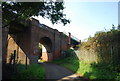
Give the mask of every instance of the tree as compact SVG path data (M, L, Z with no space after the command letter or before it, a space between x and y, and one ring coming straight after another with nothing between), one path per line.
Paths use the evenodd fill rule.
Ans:
M63 11L65 7L63 5L65 4L62 2L55 2L49 1L47 2L3 2L2 5L2 16L3 22L2 22L5 26L7 23L7 25L11 23L11 22L15 20L15 21L21 19L21 18L24 19L28 19L33 16L39 16L39 15L45 18L46 18L50 19L53 24L58 23L63 23L65 25L68 23L70 23L70 20L68 19L66 19L66 15L62 13L64 12Z
M118 29L120 30L120 25L118 25Z

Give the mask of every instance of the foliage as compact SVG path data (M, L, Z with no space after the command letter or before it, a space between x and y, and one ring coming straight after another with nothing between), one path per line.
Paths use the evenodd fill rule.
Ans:
M120 30L120 25L118 25L118 29Z
M103 31L98 32L93 36L95 37L92 37L88 38L88 41L83 43L81 43L80 47L79 51L80 50L79 54L78 55L80 56L80 60L87 60L83 58L89 57L86 59L89 59L89 61L92 60L91 58L97 59L94 61L100 62L104 62L108 63L109 62L115 62L113 63L118 62L119 62L120 56L119 51L120 53L120 42L119 35L120 37L120 32L119 30L111 29L110 31L106 32L101 32ZM117 63L118 64L120 63Z
M68 49L66 52L66 56L69 57L69 56L73 56L75 53L73 49Z
M77 55L81 62L80 63L80 69L78 69L78 73L80 73L92 79L109 79L120 80L119 77L120 77L119 72L120 74L120 68L119 70L120 64L120 40L119 38L120 34L120 30L118 29L112 28L111 30L106 32L102 31L96 32L97 33L93 36L95 37L89 37L87 41L88 42L85 42L81 43L79 51L78 50Z
M41 59L37 60L40 62L38 63L43 63L48 61Z
M83 73L84 76L89 77L90 79L104 79L105 80L106 79L106 80L111 80L114 81L116 78L117 75L116 75L117 73L116 71L110 70L110 67L108 66L108 64L105 63L88 63L88 64L87 63L84 63L84 61L83 62L81 62L81 69L78 72ZM85 66L82 66L82 63L83 63ZM82 72L82 71L84 71ZM84 73L83 72L84 72Z
M17 64L16 71L15 75L14 75L11 77L9 78L14 79L26 79L31 80L29 79L39 80L37 79L42 80L45 78L45 72L44 68L40 65L36 64L28 65L26 70L25 65L23 65L19 64L18 66Z
M80 44L76 45L77 48L81 47L80 46Z
M79 61L75 56L71 56L69 57L64 58L61 60L62 59L56 60L55 59L52 63L58 64L63 66L69 69L74 72L76 72L79 67Z
M111 29L111 30L106 32L102 31L97 32L94 36L95 37L89 37L87 42L82 42L80 45L80 49L74 52L75 53L74 57L73 55L69 57L62 59L64 60L58 60L57 62L53 62L59 64L65 67L66 67L74 72L89 78L92 79L97 79L97 81L101 80L112 81L120 81L120 49L120 38L119 40L120 34L120 30L118 29ZM72 51L70 50L68 50L67 54L71 55ZM76 58L77 56L77 60L75 59L71 60L72 58ZM76 65L72 64L75 63L76 63Z
M110 81L119 81L120 79L119 80L120 76L120 73L111 69L113 67L115 67L111 65L106 63L101 63L103 62L99 63L86 63L88 62L78 60L76 57L71 56L66 58L65 58L61 60L57 60L53 61L53 63L58 64L67 68L76 73L81 75L82 76L83 76L92 80L93 79L98 80L96 81L103 79L101 80Z
M10 2L6 1L8 2L2 2L2 13L3 23L6 24L11 23L11 21L18 20L22 18L23 19L28 19L33 16L39 16L39 15L45 18L47 18L51 20L53 24L56 23L60 23L60 22L64 24L65 26L67 23L71 23L70 22L67 18L66 20L66 16L63 12L63 11L65 7L63 5L65 4L62 2L53 1L41 2Z
M40 42L38 45L39 50L40 49L42 49L42 44Z

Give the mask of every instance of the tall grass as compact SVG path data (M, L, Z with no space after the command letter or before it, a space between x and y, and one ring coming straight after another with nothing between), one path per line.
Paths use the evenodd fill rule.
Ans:
M79 60L74 56L69 56L71 57L62 58L64 59L55 60L51 63L53 63L64 66L65 67L74 72L76 72L79 67Z
M23 65L19 64L17 65L16 66L16 71L14 75L12 75L11 79L21 79L32 80L30 79L36 80L40 80L40 81L44 79L45 79L45 70L41 65L37 64L32 64L27 66L27 68L27 70L25 65Z
M77 55L69 55L71 56L62 59L53 61L53 63L58 64L67 68L75 73L80 74L80 75L88 78L92 80L93 79L97 80L101 80L102 78L102 80L111 81L120 81L120 73L117 71L112 69L115 67L107 63L101 62L98 63L94 62L88 62L83 60L79 60L76 56Z
M74 50L66 52L68 57L64 58L64 59L53 62L61 65L65 67L70 69L71 70L76 73L78 73L83 76L87 77L91 79L104 79L108 81L120 81L120 31L119 29L115 30L116 29L111 29L110 31L104 32L105 31L98 32L93 36L95 37L89 37L87 42L84 42L78 46L80 46L80 49L77 51L76 51L73 53Z
M82 44L80 46L79 53L77 53L80 60L83 60L89 62L103 62L108 63L112 62L118 64L120 64L120 38L119 40L120 34L120 30L110 30L112 31L103 32L105 31L98 32L93 36L95 37L89 37L87 42L82 42Z

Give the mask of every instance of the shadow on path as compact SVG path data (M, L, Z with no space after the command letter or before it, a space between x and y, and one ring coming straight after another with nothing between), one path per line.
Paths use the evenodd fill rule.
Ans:
M51 81L49 80L56 81L89 81L87 80L86 80L81 77L80 76L75 74L69 70L61 66L54 64L48 63L44 63L42 64L46 71L45 81Z

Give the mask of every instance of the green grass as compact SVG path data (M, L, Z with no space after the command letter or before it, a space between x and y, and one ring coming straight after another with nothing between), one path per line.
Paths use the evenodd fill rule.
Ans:
M27 80L34 79L35 80L40 79L40 81L44 79L45 77L45 70L41 65L37 64L32 64L27 66L27 70L25 66L25 65L18 64L20 65L16 65L16 71L15 75L12 76L11 79L29 79Z
M81 62L81 66L80 64L81 67L78 71L78 73L82 73L82 75L87 77L91 79L114 79L112 80L116 79L116 74L117 72L110 70L110 66L109 68L108 65L104 63L98 63L100 64L92 63L88 63L88 64L84 62Z
M47 61L45 60L39 59L40 60L38 61L43 63Z
M72 56L70 57L68 57L61 60L56 60L52 63L58 64L67 68L74 72L79 74L90 79L99 79L97 80L102 79L111 80L109 79L113 80L120 81L120 73L119 73L116 71L111 70L111 68L112 66L107 65L109 64L101 63L96 64L98 63L87 63L83 61L81 61L76 58Z
M79 67L79 60L78 60L74 57L66 57L68 58L59 59L61 60L56 60L51 63L53 63L63 66L74 72L76 72Z

